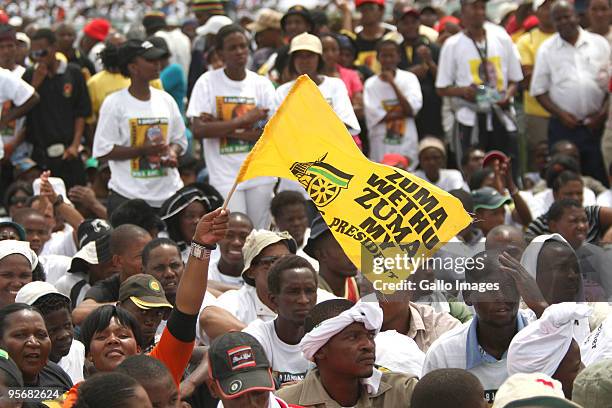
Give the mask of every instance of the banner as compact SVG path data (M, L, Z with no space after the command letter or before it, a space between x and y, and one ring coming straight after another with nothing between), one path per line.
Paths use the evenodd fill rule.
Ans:
M358 148L344 125L323 97L315 83L304 74L298 79L286 98L266 126L264 132L243 164L235 181L240 182L260 176L274 176L298 181L311 197L333 234L348 256L370 282L378 281L385 284L374 288L390 294L399 288L412 271L411 265L404 268L388 260L417 259L431 256L437 249L469 224L471 220L459 200L442 190L405 171L369 161Z

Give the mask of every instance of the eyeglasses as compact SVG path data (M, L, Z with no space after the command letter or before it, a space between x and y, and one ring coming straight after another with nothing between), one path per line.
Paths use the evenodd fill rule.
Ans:
M269 267L276 261L282 257L276 256L265 256L267 257L262 257L258 260L257 260L255 264L258 265L263 265Z
M32 58L37 59L45 57L49 54L49 51L46 49L43 49L39 50L35 50L31 52L31 54Z
M14 196L9 199L10 205L24 204L27 202L28 198L29 197L19 196Z

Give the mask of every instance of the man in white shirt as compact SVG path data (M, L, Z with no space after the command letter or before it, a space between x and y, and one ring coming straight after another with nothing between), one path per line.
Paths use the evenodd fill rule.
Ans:
M450 191L458 189L469 191L469 188L464 180L462 175L458 170L446 168L447 164L447 160L446 149L443 141L436 137L429 136L423 138L419 143L419 163L420 169L415 172L415 175L431 183L445 191Z
M302 355L299 344L305 333L304 325L306 317L315 305L317 300L317 273L307 260L296 255L288 255L274 264L268 274L268 283L269 297L278 314L275 320L265 322L257 320L248 325L243 331L253 335L262 345L271 364L272 371L277 381L281 386L286 383L303 380L309 367L309 362Z
M609 76L608 72L610 55L610 44L602 37L584 30L580 26L573 5L565 1L559 1L552 7L551 14L557 33L543 43L538 50L532 79L530 92L551 115L548 131L549 146L565 138L576 144L580 152L583 173L594 177L604 183L607 181L601 151L600 142L608 109L607 89Z
M461 4L463 31L447 39L441 50L436 81L439 96L453 97L457 107L455 116L458 123L458 128L453 141L458 162L469 147L478 145L486 151L493 150L500 150L512 156L513 174L518 174L518 153L517 130L511 105L512 99L516 92L518 83L523 77L518 54L509 36L500 28L486 23L485 0L462 0Z

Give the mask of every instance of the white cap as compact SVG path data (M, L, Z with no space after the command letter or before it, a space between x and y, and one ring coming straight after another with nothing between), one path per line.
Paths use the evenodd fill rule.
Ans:
M492 408L502 408L510 406L515 407L537 407L579 408L581 407L570 401L565 399L561 383L547 375L542 373L519 373L511 376L500 386L495 396L495 400Z
M533 0L533 5L532 3L533 8L533 11L537 11L538 8L543 5L546 1L547 0Z
M322 44L320 40L317 36L305 32L294 37L291 42L290 47L290 54L291 54L297 51L308 51L312 52L316 54L322 55Z
M31 41L27 34L26 34L22 32L17 32L16 34L16 38L17 40L26 44L28 49L29 49L31 45Z
M205 36L210 34L212 35L216 35L222 27L232 24L234 22L226 16L222 15L214 15L209 18L205 24L201 26L196 29L196 34L201 36Z
M15 300L16 303L25 303L31 305L39 299L44 296L50 294L55 294L65 298L69 301L70 299L66 296L58 291L53 285L47 282L39 281L35 281L29 283L25 285L17 292Z
M38 258L36 254L30 247L30 243L26 241L8 240L0 241L0 261L4 258L11 255L18 254L23 256L29 261L32 271L35 269L38 263Z

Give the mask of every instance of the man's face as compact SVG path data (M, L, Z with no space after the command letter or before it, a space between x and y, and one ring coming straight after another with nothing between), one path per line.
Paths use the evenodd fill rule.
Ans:
M55 44L50 44L47 39L39 39L31 41L31 45L30 56L34 62L50 66L54 63L55 59L55 55L57 48Z
M564 210L559 220L556 221L550 220L549 225L550 231L554 233L558 233L575 249L579 248L586 238L589 226L587 217L583 207L571 207Z
M62 25L56 32L58 49L61 50L71 50L76 38L76 34L74 28L70 26L66 25Z
M279 294L275 295L269 294L271 301L276 307L279 317L299 324L303 324L305 318L310 312L316 303L317 297L317 283L314 274L310 269L303 268L285 270L281 274L281 282Z
M285 19L284 26L284 31L289 40L293 39L296 36L305 32L307 32L310 27L308 21L303 17L299 15L295 14L294 15L290 15Z
M177 388L172 378L168 373L164 373L160 378L152 379L151 381L147 381L142 384L150 400L153 407L158 408L177 408L181 407L181 403Z
M421 20L422 24L433 28L438 20L438 16L434 11L430 9L425 9L427 10L424 10L421 16Z
M230 265L243 265L243 257L242 250L247 237L254 227L246 220L242 218L230 218L228 225L228 230L224 238L219 241L220 254L223 261Z
M131 313L133 317L137 320L143 336L143 339L146 345L152 344L158 327L165 315L166 308L158 308L142 309L135 304L129 298L120 304L121 307Z
M51 228L52 228L42 215L36 214L31 214L23 219L21 223L26 232L26 238L30 245L31 249L35 251L38 256L45 244L51 238Z
M176 293L180 279L184 270L184 265L182 261L181 256L177 248L171 245L161 245L150 251L147 263L144 267L145 273L155 277L161 284L164 290L166 297L170 303L174 305L176 298Z
M418 16L411 14L405 14L398 22L397 28L399 33L404 37L404 39L409 41L417 39L419 36L419 30L420 20Z
M74 329L70 313L67 308L62 308L62 309L51 312L44 317L45 322L52 346L49 358L53 361L57 363L60 359L68 354L70 350L74 336Z
M481 168L484 162L485 152L479 149L476 149L469 154L467 162L463 169L468 176L472 174L477 170Z
M249 52L247 39L243 33L235 32L225 37L223 41L223 47L220 51L220 55L227 67L235 68L246 67Z
M562 383L562 388L566 398L570 399L573 391L573 384L576 377L585 367L581 360L580 347L576 341L573 339L565 356L560 363L552 377Z
M485 323L489 326L498 327L505 327L512 324L515 324L519 306L519 294L515 284L511 277L505 275L500 272L495 272L484 278L480 283L499 283L499 290L493 290L481 292L475 291L470 292L469 301L474 307L479 320Z
M339 375L361 378L367 378L371 376L373 371L375 360L375 331L366 329L363 323L354 322L345 328L339 333L332 337L315 355L317 365L324 365Z
M17 44L15 40L5 40L0 42L0 67L7 69L12 69L16 61L17 49Z
M591 26L600 26L605 29L610 23L610 5L608 0L591 0L587 11L589 19Z
M577 33L578 29L578 19L575 12L572 8L563 6L559 6L552 9L551 14L553 23L560 36L565 39L569 39L573 37Z
M357 275L358 269L347 256L340 245L332 235L330 232L325 234L325 236L319 238L316 244L315 255L320 264L324 264L328 270L345 277L353 277Z
M400 62L400 57L398 49L394 44L386 43L380 47L377 56L383 70L394 70Z
M308 220L306 212L306 208L304 204L297 203L295 204L288 205L282 208L279 215L275 219L276 226L281 231L287 231L300 245L303 241L305 232L308 227Z
M129 245L125 249L121 254L114 256L117 265L120 269L125 279L129 277L143 272L142 259L142 252L144 247L151 239L150 234L145 236L141 236L136 239Z
M382 19L384 11L384 7L374 3L368 2L370 3L365 3L359 6L358 10L361 14L361 21L362 25L370 25L380 23Z
M543 248L538 258L536 281L544 297L549 304L555 304L563 302L573 302L577 301L576 297L580 288L581 277L577 258L571 249L559 243L546 243Z
M583 183L577 180L573 180L568 182L559 188L557 192L554 193L554 197L556 201L564 199L571 199L576 201L579 203L583 203Z
M484 1L476 1L478 2L463 5L462 8L463 19L466 26L477 28L482 28L486 19L486 6Z
M269 404L270 391L252 391L243 394L236 398L230 399L222 399L224 408L267 408ZM221 394L217 387L218 387L215 382L212 382L211 385L213 389L213 394L220 396Z
M267 281L268 277L268 272L272 264L277 260L291 253L290 252L286 244L282 242L279 242L274 244L270 245L265 248L254 258L248 271L247 276L254 279L258 294L263 295L267 298L268 296L268 285Z
M505 210L504 205L496 209L483 209L481 208L476 210L477 220L476 226L482 231L485 236L489 231L497 226L504 224L505 216Z

